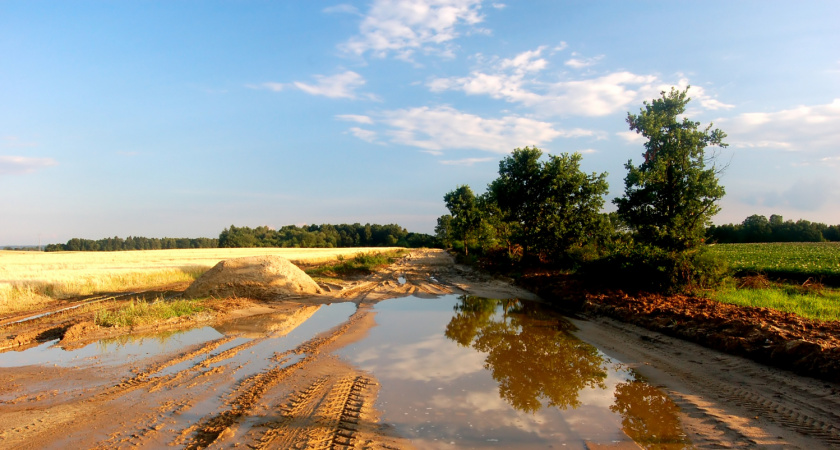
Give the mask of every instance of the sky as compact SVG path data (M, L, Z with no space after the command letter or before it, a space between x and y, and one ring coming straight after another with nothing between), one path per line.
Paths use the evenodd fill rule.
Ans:
M742 1L660 2L520 0L214 1L78 1L0 0L0 245L62 243L73 237L215 237L229 225L256 227L329 223L397 223L414 232L433 233L437 217L447 213L442 196L464 183L480 194L498 174L498 162L516 148L535 146L550 154L581 152L584 172L607 172L610 189L604 208L614 210L611 200L623 194L626 162L641 163L644 148L638 135L628 129L626 118L665 90L690 86L686 117L725 131L728 148L711 148L726 191L715 223L739 223L754 213L840 225L840 1Z

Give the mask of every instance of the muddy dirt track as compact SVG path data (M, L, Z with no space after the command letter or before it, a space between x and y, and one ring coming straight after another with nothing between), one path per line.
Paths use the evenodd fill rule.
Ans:
M5 448L230 448L413 448L412 443L381 422L375 403L380 386L376 378L336 356L334 352L361 340L376 323L373 305L382 300L409 295L433 297L457 292L492 298L534 297L521 289L457 265L443 252L422 250L364 280L324 286L325 295L278 302L257 302L239 298L218 304L216 316L203 319L226 333L195 344L187 344L123 364L35 365L0 369L0 447ZM681 409L679 416L688 439L698 448L837 448L840 444L840 385L801 376L607 318L574 319L578 337L632 367L644 378L667 393ZM22 317L1 319L6 348L14 351L64 336L68 347L100 338L103 332L88 325L92 309L82 308L15 324ZM332 303L339 314L322 324L323 330L279 348L276 339L302 327L319 306ZM200 318L185 322L171 322L156 329L202 326ZM339 302L353 302L358 308L344 310Z

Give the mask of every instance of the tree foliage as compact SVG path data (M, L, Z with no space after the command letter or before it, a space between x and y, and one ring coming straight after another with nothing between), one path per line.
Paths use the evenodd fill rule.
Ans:
M481 214L478 206L476 197L470 187L466 185L462 185L444 195L444 201L451 214L451 219L449 225L453 236L461 240L464 244L465 255L468 255L468 251L470 242L477 241L479 231L481 224Z
M438 238L454 245L464 245L466 255L471 246L486 252L504 248L509 257L521 257L522 253L535 256L544 261L559 261L568 259L569 251L597 240L604 234L610 223L606 215L601 213L607 188L606 174L586 174L580 170L581 154L549 155L543 160L543 152L537 147L516 148L499 163L499 175L482 195L476 196L469 186L460 186L443 197L451 214L439 218L436 230Z
M594 240L604 229L608 222L601 211L608 188L606 173L585 173L580 170L581 154L548 155L547 161L540 161L542 150L527 147L523 149L516 149L499 163L499 177L488 185L488 195L498 207L504 220L509 223L515 242L523 247L525 251L535 253L544 259L564 254L574 247L583 245L589 240Z
M712 129L712 124L702 129L699 123L680 116L685 112L687 103L691 100L687 96L688 88L682 92L672 88L670 93L662 92L661 98L645 103L639 114L628 114L627 121L631 129L646 138L644 162L636 167L630 160L625 166L628 171L625 181L625 196L614 200L619 213L635 232L639 242L672 251L681 251L696 248L701 244L710 220L719 210L718 201L725 193L724 188L718 184L718 171L714 164L707 166L712 158L707 158L706 148L710 146L727 147L723 140L727 135L719 129Z

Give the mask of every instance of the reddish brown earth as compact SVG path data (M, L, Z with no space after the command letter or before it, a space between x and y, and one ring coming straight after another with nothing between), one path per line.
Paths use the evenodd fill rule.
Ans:
M629 293L618 290L590 292L568 277L560 274L536 273L523 278L522 285L549 300L555 299L562 307L584 315L606 316L668 335L677 337L732 354L742 356L801 374L840 383L840 322L821 322L766 308L746 307L721 303L695 296L654 294L645 292Z

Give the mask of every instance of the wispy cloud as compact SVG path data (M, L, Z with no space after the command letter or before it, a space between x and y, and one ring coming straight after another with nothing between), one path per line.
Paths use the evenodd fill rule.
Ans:
M511 115L498 118L488 118L463 112L448 106L434 107L421 107L384 111L368 116L357 116L349 115L338 117L342 120L361 121L378 128L374 136L372 131L359 128L354 128L348 131L362 139L369 140L374 137L385 138L390 143L415 147L433 155L441 155L445 151L459 149L469 149L487 151L495 153L509 153L513 148L534 145L542 145L560 137L570 138L589 137L598 137L598 132L577 128L566 130L557 128L552 123L519 116ZM465 164L467 160L451 160L450 164L460 163ZM371 123L367 122L363 117L369 118ZM478 159L472 163L482 161Z
M49 166L54 166L58 164L58 162L52 158L37 158L18 156L8 156L0 155L0 175L7 175L26 174L31 173Z
M603 55L588 58L584 58L580 57L577 53L573 52L570 59L564 62L564 65L576 69L580 69L592 66L598 63L602 58L603 60Z
M497 158L489 157L485 158L467 158L455 160L443 160L439 162L442 164L447 165L471 166L477 163L492 162L497 161Z
M358 10L355 6L347 4L339 4L333 6L327 7L322 10L322 12L330 14L338 13L349 14L360 14Z
M497 119L490 119L479 116L461 112L450 107L431 108L427 107L388 111L384 113L381 122L390 128L389 134L393 142L429 150L462 149L475 149L501 153L506 153L517 147L529 145L541 145L563 135L562 131L555 129L551 123L515 116L508 116Z
M371 117L363 115L356 115L348 114L346 115L337 115L336 118L340 120L353 122L363 124L373 124L373 120Z
M366 84L365 79L358 73L351 71L345 71L345 72L329 76L323 75L313 75L317 83L308 83L297 81L290 83L284 83L268 82L255 85L247 85L247 87L258 89L266 89L277 92L290 88L295 88L305 92L311 95L324 96L330 98L363 99L378 101L380 99L374 94L357 92L357 90Z
M0 140L0 147L5 148L31 148L39 146L36 142L26 141L17 136L3 136Z
M482 0L375 0L361 22L358 35L339 46L343 51L358 55L371 54L376 57L382 58L391 55L404 60L411 61L414 54L419 50L428 53L451 54L451 48L447 46L459 35L459 28L463 26L473 26L484 20L480 13Z
M837 151L837 144L840 140L840 99L836 99L832 102L824 105L800 106L790 109L773 112L744 113L732 118L719 119L714 122L729 135L728 142L736 147L747 148L767 148L807 153L818 159L831 158L835 156Z
M375 143L377 138L377 133L374 131L365 129L358 127L351 127L348 131L356 137L367 142L371 143Z
M363 77L357 73L352 71L346 71L346 72L330 76L319 75L315 75L316 84L311 84L300 82L293 82L294 86L303 91L312 95L316 95L325 96L331 98L341 98L356 99L360 97L371 99L376 99L372 94L357 94L356 90L361 87L366 83Z

